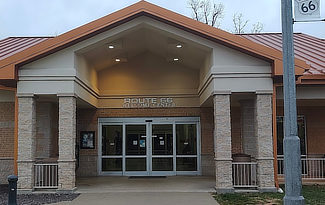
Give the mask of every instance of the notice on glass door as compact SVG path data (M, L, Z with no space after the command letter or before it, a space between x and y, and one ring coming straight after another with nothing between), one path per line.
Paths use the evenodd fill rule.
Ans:
M145 140L140 140L140 147L143 148L145 147Z

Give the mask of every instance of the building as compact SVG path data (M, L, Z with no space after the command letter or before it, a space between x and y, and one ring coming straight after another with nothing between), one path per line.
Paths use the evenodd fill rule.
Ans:
M30 191L40 188L54 188L60 191L73 191L76 187L76 178L84 176L121 175L125 176L136 175L215 175L217 192L232 192L236 188L255 188L261 191L274 191L283 172L281 140L283 136L282 126L283 116L281 34L233 35L144 1L140 2L56 37L34 37L8 38L0 41L0 157L1 183L5 183L7 174L18 173L20 191ZM297 53L295 63L299 120L299 135L302 140L303 175L310 180L324 179L325 127L325 79L324 40L301 34L295 34Z

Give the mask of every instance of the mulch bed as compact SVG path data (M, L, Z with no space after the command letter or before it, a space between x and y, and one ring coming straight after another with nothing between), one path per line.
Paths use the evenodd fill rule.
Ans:
M71 201L78 197L80 195L78 194L52 194L48 193L50 194L26 194L18 195L17 197L17 201L19 205L35 205L48 204L55 203L63 201ZM0 205L7 205L8 203L8 185L0 185Z

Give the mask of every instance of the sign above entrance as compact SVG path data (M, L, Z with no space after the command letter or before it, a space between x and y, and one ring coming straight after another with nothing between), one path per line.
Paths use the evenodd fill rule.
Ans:
M176 105L173 100L173 98L167 97L148 97L146 98L124 98L123 108L162 108L175 107Z

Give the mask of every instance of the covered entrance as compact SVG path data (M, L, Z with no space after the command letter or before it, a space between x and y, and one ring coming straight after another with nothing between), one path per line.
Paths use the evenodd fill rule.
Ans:
M144 176L161 176L184 175L201 175L200 164L200 125L198 117L177 117L173 118L100 118L99 123L98 162L98 175Z

